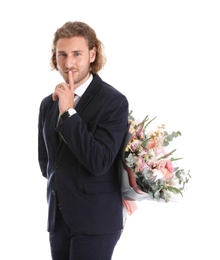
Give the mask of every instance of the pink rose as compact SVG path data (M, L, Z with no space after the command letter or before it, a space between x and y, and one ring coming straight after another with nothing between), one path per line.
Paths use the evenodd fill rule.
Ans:
M168 171L172 173L174 169L173 166L172 162L171 161L167 161L165 167Z
M138 169L142 172L147 166L148 168L148 166L143 157L139 157L138 160L137 165Z
M155 141L153 140L149 142L147 146L147 149L152 149L155 145Z

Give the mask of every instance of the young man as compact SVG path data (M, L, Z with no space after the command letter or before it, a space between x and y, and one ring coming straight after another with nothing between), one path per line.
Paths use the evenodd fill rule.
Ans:
M56 86L53 93L42 100L39 113L39 164L43 176L47 178L48 183L47 196L49 209L48 214L48 227L52 260L110 260L114 249L123 228L122 205L122 199L118 175L118 156L120 147L127 128L128 120L128 102L125 96L110 85L103 81L97 73L102 69L105 63L102 44L97 37L95 31L85 23L79 22L67 22L55 32L53 43L51 62L52 69L58 70L65 81Z

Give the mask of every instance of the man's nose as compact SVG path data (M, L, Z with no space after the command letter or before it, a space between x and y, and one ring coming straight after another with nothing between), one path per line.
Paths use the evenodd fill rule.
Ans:
M74 62L74 58L71 56L67 56L65 64L66 69L67 68L71 68L73 66Z

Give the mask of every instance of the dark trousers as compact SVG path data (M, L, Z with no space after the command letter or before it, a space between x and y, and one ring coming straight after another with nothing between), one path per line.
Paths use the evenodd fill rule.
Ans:
M55 260L111 260L114 249L120 237L121 232L113 233L115 234L95 235L89 235L76 233L72 232L65 222L63 218L60 210L58 210L56 220L55 230L49 234L52 259Z

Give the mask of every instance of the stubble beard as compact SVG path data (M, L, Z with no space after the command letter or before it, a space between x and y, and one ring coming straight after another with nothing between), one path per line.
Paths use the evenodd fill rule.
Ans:
M74 79L74 84L76 85L80 85L82 84L89 78L90 70L89 68L85 68L87 69L82 70L84 71L78 72L78 74L77 78Z

